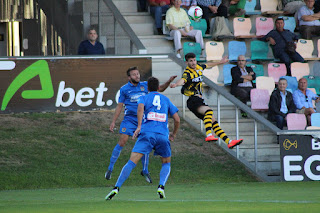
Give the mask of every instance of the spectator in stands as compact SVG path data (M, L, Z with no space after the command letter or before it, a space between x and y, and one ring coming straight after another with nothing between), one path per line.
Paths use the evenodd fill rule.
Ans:
M271 121L275 121L278 128L282 130L284 126L285 124L286 126L287 114L290 113L295 113L296 111L296 107L293 100L293 96L291 92L287 91L286 90L288 84L286 79L284 78L280 78L278 84L278 88L272 92L269 103L268 118Z
M228 8L228 13L237 17L244 17L246 11L244 9L246 2L246 0L222 0L222 4L226 7ZM250 1L252 0L248 0Z
M150 11L152 15L155 19L156 28L157 28L158 35L163 35L162 26L162 15L166 13L170 6L171 2L170 0L148 0L149 2L150 7Z
M314 6L314 13L316 13L320 12L320 0L316 0Z
M315 0L305 0L306 5L301 7L298 12L299 27L300 33L302 38L310 40L311 38L312 40L312 36L320 36L320 12L314 14L313 7L315 3Z
M282 0L282 2L284 14L289 15L295 14L301 7L305 5L304 1L302 0Z
M98 35L96 30L94 29L89 29L87 35L87 37L88 39L81 42L78 48L78 54L81 55L94 55L105 54L105 50L102 44L98 41L97 42Z
M175 50L178 58L181 58L180 52L182 48L181 41L181 36L190 37L191 37L195 38L196 42L200 44L200 45L203 51L204 47L204 44L202 34L203 33L199 30L194 30L192 26L188 27L191 23L185 10L180 8L181 2L181 0L173 0L173 2L174 6L170 8L167 12L166 17L166 23L168 27L170 30L170 36L174 38L174 40Z
M290 31L284 29L284 22L283 18L277 18L275 22L276 28L275 30L271 30L268 34L261 38L261 40L269 42L273 50L274 57L280 59L281 62L285 63L287 70L287 75L291 77L291 66L290 68L291 61L294 62L304 62L304 60L300 54L295 51L292 53L286 51L287 42L293 42L294 40L295 44L298 40L298 36Z
M252 81L256 79L256 75L252 69L251 67L246 66L246 59L244 55L239 55L238 57L237 66L232 68L231 71L232 78L231 89L231 94L232 94L245 104L250 100L250 95L251 89L255 88L255 85ZM247 116L246 112L241 112L242 116L246 118Z
M181 3L181 7L187 11L188 11L191 6L196 6L197 5L197 1L195 0L182 0Z
M311 114L315 113L315 108L314 110L312 100L315 100L317 104L318 103L320 99L319 98L316 94L314 94L311 90L307 89L308 85L307 81L305 78L301 78L298 82L298 89L294 91L293 95L293 99L295 104L297 108L297 113L304 114L305 114L307 118L308 126L312 125L311 124Z
M222 0L197 0L197 3L199 7L203 10L203 14L202 18L203 18L206 20L207 24L207 29L206 34L209 34L210 30L210 19L218 16L222 16L226 18L227 18L228 14L228 9L225 5L221 4Z

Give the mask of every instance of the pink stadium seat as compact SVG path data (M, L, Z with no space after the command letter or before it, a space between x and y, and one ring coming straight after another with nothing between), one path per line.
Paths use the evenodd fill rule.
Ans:
M248 38L254 37L250 33L252 26L250 18L246 18L236 17L233 19L234 35L235 37Z
M282 76L286 76L287 71L286 68L285 64L281 63L269 63L268 66L268 75L269 77L273 77L273 78L276 84L277 83L278 83L280 77Z
M307 122L306 117L304 114L293 113L289 113L287 116L287 122L288 130L305 130L306 126L307 126Z
M269 95L269 91L265 89L252 89L250 95L251 103L251 107L253 110L266 111L268 110L268 106L270 97Z
M256 35L259 36L263 36L270 32L274 27L274 23L272 18L261 17L257 17L256 20Z
M309 65L308 63L294 62L291 65L291 72L292 76L297 78L298 82L303 76L306 76L310 74L310 70Z

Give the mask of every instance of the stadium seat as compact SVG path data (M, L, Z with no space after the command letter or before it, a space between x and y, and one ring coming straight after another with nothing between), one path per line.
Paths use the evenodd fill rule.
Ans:
M310 88L315 88L316 92L316 94L320 94L320 77L318 76L309 75L307 76L302 76L307 79L309 89Z
M268 110L268 106L270 98L269 91L265 89L252 89L250 93L251 105L251 109L255 110L264 111Z
M248 64L245 66L248 66L252 68L256 75L256 77L263 76L264 76L264 69L262 64ZM253 80L253 83L256 83L256 80Z
M231 68L236 66L237 65L230 64L227 64L223 65L223 71L224 81L224 85L231 85L232 79L231 72Z
M203 72L204 77L205 76L213 82L217 84L218 84L219 75L220 73L219 74L219 70L218 66L215 66L209 69L205 69Z
M265 42L257 40L255 40L251 41L250 49L251 51L251 60L273 60L270 58L268 58L269 47L267 42Z
M280 14L284 12L281 11L277 11L278 1L279 0L260 0L261 10L262 13L275 14Z
M197 22L191 19L190 18L191 25L191 27L192 25L195 30L200 30L202 32L202 36L205 37L205 33L207 29L207 24L205 19L201 19Z
M312 55L314 48L313 42L314 41L310 40L299 39L297 45L296 51L306 60L307 60L318 59Z
M274 81L276 82L274 83L278 83L280 77L286 75L287 71L285 64L281 63L269 63L268 66L268 75L269 77L273 77Z
M291 64L291 72L292 76L297 78L298 82L301 77L302 79L302 77L310 74L309 64L308 63L294 62L292 63Z
M274 26L274 23L272 18L261 17L257 17L256 20L256 35L259 36L263 36L267 34L272 30L273 30Z
M228 47L229 59L231 61L237 61L238 56L241 55L245 55L246 53L246 46L245 42L241 41L231 41L228 43Z
M191 42L184 42L183 47L183 52L185 56L187 53L191 53L191 52L195 54L196 56L197 61L200 61L200 56L202 51L201 47L199 43Z
M246 11L246 15L257 15L261 14L261 11L259 10L254 9L256 8L257 2L256 0L250 0L252 1L246 0L246 3L244 9Z
M291 31L293 34L296 27L296 22L294 17L292 17L282 16L282 17L284 20L284 29Z
M320 130L320 127L314 126L308 126L307 125L306 130Z
M209 41L205 44L206 57L207 61L217 60L221 60L223 56L224 52L224 47L223 42Z
M288 130L305 130L306 126L307 126L307 122L306 117L304 114L293 113L289 113L288 115L287 113L287 122Z
M250 33L252 26L250 18L235 17L233 20L234 36L240 38L251 38L255 36L251 34Z
M296 89L297 91L298 86L298 82L296 77L288 76L282 76L279 78L285 78L287 81L288 85L286 90L290 91L292 94Z
M318 52L318 58L320 58L320 40L319 38L317 42Z
M256 78L256 88L259 89L264 89L268 90L270 96L273 91L275 87L275 83L273 78L272 77L260 76Z

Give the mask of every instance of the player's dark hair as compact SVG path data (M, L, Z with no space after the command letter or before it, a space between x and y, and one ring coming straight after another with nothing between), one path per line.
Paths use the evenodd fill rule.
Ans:
M150 77L148 80L148 91L152 92L153 91L157 91L159 87L159 81L158 79L154 77Z
M284 21L285 20L281 17L278 17L275 21L275 23L280 20Z
M138 70L139 71L138 67L134 66L136 67L130 67L127 71L127 76L130 76L130 72L133 70Z
M185 56L185 60L188 61L188 59L195 58L196 58L196 55L193 53L187 53Z

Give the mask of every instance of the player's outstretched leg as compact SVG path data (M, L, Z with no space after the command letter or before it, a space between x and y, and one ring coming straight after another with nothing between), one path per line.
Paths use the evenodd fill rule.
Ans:
M110 180L114 165L115 164L117 160L120 155L121 151L123 147L122 147L118 144L117 144L114 149L110 158L110 163L108 169L105 174L105 178L108 180Z
M212 128L216 135L226 142L227 144L229 149L231 149L236 146L241 144L243 141L243 139L235 140L230 140L223 130L220 127L217 121L215 121L213 122L213 126Z
M144 177L145 177L145 178L148 183L152 183L152 180L150 174L148 170L149 158L149 154L145 154L141 159L142 167L143 169L140 174Z
M206 137L205 141L209 142L212 141L217 141L218 139L217 137L216 139L212 133L212 123L213 111L210 109L206 111L204 115L203 121L205 126L206 132Z
M111 200L114 196L118 194L119 190L120 190L119 187L114 187L114 188L105 198L105 200Z

